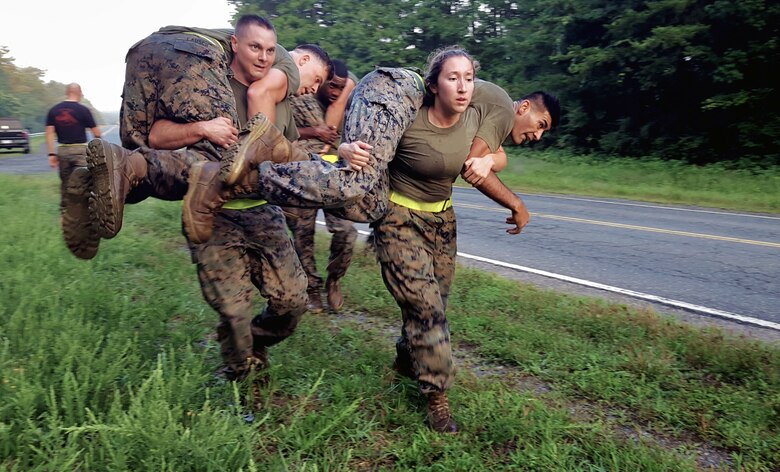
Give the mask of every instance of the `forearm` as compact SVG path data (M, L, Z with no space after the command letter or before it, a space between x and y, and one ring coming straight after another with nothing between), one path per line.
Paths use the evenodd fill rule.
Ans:
M336 101L333 102L327 107L325 115L325 123L329 126L334 127L334 129L340 129L344 118L347 103L350 96L356 85L351 79L348 79L344 89Z
M513 211L519 211L525 207L523 201L502 182L493 171L481 183L475 186L479 191L504 207Z
M55 142L55 132L53 126L47 126L46 131L46 139L48 151L49 154L56 153Z
M296 129L298 129L299 135L299 139L319 139L319 138L314 127L300 127Z
M161 149L174 150L194 144L206 138L202 122L184 123L177 123L167 120L156 120L152 126L149 137L149 146L155 149Z

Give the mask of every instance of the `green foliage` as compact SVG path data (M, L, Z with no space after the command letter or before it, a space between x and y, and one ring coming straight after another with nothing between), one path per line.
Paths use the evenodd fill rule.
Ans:
M614 157L574 155L564 150L548 150L540 152L509 148L509 165L500 175L501 180L516 191L563 193L632 199L657 202L707 206L728 209L761 212L780 213L780 166L764 167L748 160L724 162L700 166L688 164L675 160L664 160L647 157L643 159L633 159Z
M607 1L603 0L510 2L493 0L478 3L462 2L387 0L379 2L356 2L352 0L327 0L319 2L264 0L232 0L240 14L252 12L270 17L277 27L281 44L292 46L302 42L319 42L332 56L345 60L360 76L376 65L404 65L422 67L428 52L438 47L459 42L482 62L481 76L502 86L515 98L539 88L558 94L565 111L562 124L539 145L566 148L576 153L659 157L696 163L747 161L766 166L780 163L780 118L777 113L780 54L780 4L757 0L736 3L724 0L701 0Z
M44 74L42 70L33 67L19 68L13 64L13 58L9 56L9 48L0 45L0 117L16 117L32 132L41 132L45 130L46 117L50 108L64 99L66 85L52 81L45 83L41 80ZM104 123L102 115L92 107L88 100L83 100L83 104L91 109L98 124Z

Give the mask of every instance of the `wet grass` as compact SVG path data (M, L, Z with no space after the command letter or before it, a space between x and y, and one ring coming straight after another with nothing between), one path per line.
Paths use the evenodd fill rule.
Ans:
M212 337L216 316L204 302L180 230L180 203L150 200L127 208L125 227L118 237L102 242L99 255L91 261L76 260L65 249L57 223L57 176L0 177L0 332L0 466L7 470L534 470L586 471L605 470L681 471L706 469L772 471L780 465L780 347L680 325L652 312L541 290L471 269L459 268L449 306L454 352L462 367L449 397L462 432L452 436L434 434L424 425L425 405L413 382L396 378L388 367L394 355L393 338L400 328L398 309L382 285L375 261L360 251L344 282L346 305L344 314L306 315L296 335L271 349L272 366L254 407L241 406L249 386L226 382L212 374L219 366L219 349ZM318 249L327 247L325 236L318 235Z

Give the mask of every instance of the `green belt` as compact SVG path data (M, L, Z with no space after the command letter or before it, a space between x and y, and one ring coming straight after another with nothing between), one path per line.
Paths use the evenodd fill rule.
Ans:
M433 202L426 202L414 199L393 190L391 190L389 200L399 205L415 210L429 212L439 212L444 211L452 207L452 199L450 198L441 201Z
M424 94L426 90L425 87L425 83L423 79L420 75L413 71L408 71L413 74L414 79L417 86L418 90Z
M267 204L267 200L251 199L234 199L225 203L223 206L224 209L237 210L244 210L260 206Z
M195 32L184 32L184 34L188 34L197 36L205 40L211 44L215 46L219 47L223 54L225 53L225 50L221 43L218 41L205 35Z
M72 147L81 146L85 146L88 144L86 143L74 143L70 144L58 144L58 147Z

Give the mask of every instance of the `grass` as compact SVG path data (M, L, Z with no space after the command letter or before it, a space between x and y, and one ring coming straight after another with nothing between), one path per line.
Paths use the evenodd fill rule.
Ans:
M97 470L273 470L421 470L692 471L714 466L723 470L772 471L780 466L780 348L726 335L715 330L699 331L654 314L592 299L561 295L460 267L448 305L455 354L462 364L450 397L462 432L452 436L433 434L424 424L424 403L413 382L396 378L389 369L394 354L393 339L399 329L399 311L382 284L375 262L359 251L344 283L347 311L342 314L306 315L295 335L272 349L268 385L259 392L260 407L253 410L240 406L247 389L213 376L221 358L212 333L217 318L204 302L179 227L180 203L150 200L127 208L123 233L102 243L99 255L91 261L76 260L65 250L57 224L56 176L0 177L0 322L0 468L25 471ZM318 235L318 249L326 248L324 235Z
M572 155L563 151L546 151L538 152L509 147L509 165L499 176L514 191L535 193L539 192L586 195L604 197L633 199L661 203L694 205L746 211L780 213L780 168L776 167L766 169L730 168L724 164L715 164L707 166L694 166L675 161L665 161L650 159L637 160L624 158L601 158Z

